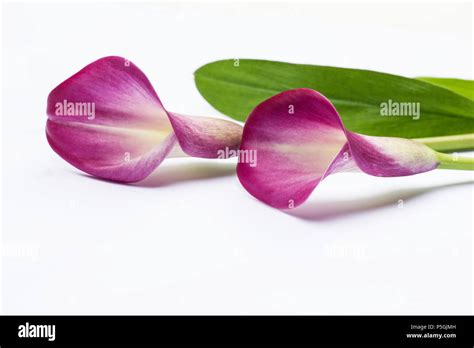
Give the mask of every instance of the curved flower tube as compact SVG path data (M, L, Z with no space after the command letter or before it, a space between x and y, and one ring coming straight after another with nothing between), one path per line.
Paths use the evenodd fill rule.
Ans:
M296 89L283 92L259 104L251 113L244 127L239 153L241 158L237 167L237 173L240 181L250 194L273 207L281 209L295 208L305 201L321 180L331 174L344 171L359 170L371 175L383 177L406 176L429 171L439 167L458 169L473 169L473 159L451 159L449 155L437 153L421 143L406 139L360 135L346 130L336 110L329 100L319 93L310 89ZM256 165L242 159L250 153L255 153Z
M212 118L185 116L167 111L163 106L147 77L132 63L124 58L111 56L100 59L87 66L56 87L48 96L46 133L49 145L65 160L77 168L91 175L110 180L128 183L143 180L168 156L189 156L207 158L222 158L221 153L234 154L239 147L243 127L232 122Z

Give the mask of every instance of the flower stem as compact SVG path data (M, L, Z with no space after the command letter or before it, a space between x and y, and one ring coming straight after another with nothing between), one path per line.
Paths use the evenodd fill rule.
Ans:
M464 156L460 157L457 153L450 154L446 154L438 152L436 152L436 156L439 163L438 169L444 169L467 170L474 170L474 158L470 157L466 157Z
M474 133L470 133L468 134L463 134L447 136L432 137L428 138L424 138L412 139L422 143L437 151L443 151L466 150L470 150L474 149Z

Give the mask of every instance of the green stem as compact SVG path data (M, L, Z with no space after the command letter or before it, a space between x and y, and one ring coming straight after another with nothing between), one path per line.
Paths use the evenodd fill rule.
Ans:
M438 167L440 169L445 169L468 170L474 170L474 158L470 157L461 157L457 155L457 153L450 154L446 154L435 151L437 159L440 163Z
M442 136L436 137L424 138L412 139L422 143L437 151L442 151L465 150L470 150L474 149L474 133L470 133L468 134L464 134L448 136Z

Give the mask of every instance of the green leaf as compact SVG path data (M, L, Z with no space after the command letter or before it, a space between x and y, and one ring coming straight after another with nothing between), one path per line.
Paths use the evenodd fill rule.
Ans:
M203 66L195 72L195 81L198 89L204 98L219 111L239 121L245 121L252 109L262 101L284 90L304 87L317 90L330 99L337 109L348 129L362 134L411 138L419 138L470 133L474 133L474 101L450 90L425 81L372 71L321 66L294 64L260 60L240 59L236 67L236 60L221 60ZM420 103L420 118L416 120L408 116L381 116L381 104L390 101L399 103L403 102ZM450 83L450 89L455 85Z
M469 80L450 78L444 78L422 77L417 77L416 79L431 83L438 86L448 89L454 92L464 96L474 101L474 80Z

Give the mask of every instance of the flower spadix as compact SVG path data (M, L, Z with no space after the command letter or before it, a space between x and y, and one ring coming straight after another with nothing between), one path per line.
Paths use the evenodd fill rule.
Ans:
M433 170L441 164L440 158L447 155L437 153L423 144L410 140L398 138L367 136L348 131L344 126L336 110L329 100L319 93L310 89L296 89L283 92L259 104L251 113L244 127L240 151L255 151L258 158L257 165L252 166L242 161L238 164L237 173L242 184L254 197L276 208L285 209L298 206L305 201L321 180L331 174L343 171L358 170L374 176L385 177L406 176ZM468 160L471 167L473 160Z
M50 145L62 158L77 168L89 174L106 179L121 182L136 182L145 178L168 156L189 156L207 158L218 158L220 150L238 150L242 132L242 126L231 122L212 118L187 116L167 111L163 106L147 77L132 62L120 57L105 57L90 64L57 86L49 95L47 103L47 119L46 134Z

